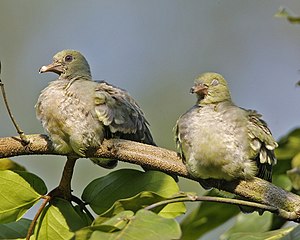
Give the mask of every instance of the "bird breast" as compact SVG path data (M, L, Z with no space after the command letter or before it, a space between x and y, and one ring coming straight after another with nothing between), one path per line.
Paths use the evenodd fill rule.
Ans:
M201 178L213 178L230 180L239 177L245 178L248 174L252 175L255 170L255 163L248 159L247 154L248 139L247 134L247 128L245 123L246 119L242 109L235 106L226 108L221 110L215 105L200 107L195 107L182 116L179 125L180 138L182 143L182 147L186 158L187 166L192 174Z
M103 139L102 127L95 117L94 108L94 98L93 100L94 87L93 82L84 81L88 84L83 84L77 81L73 82L70 86L67 81L57 80L50 83L42 92L38 100L36 107L37 115L57 148L61 148L65 151L69 151L71 149L76 152L81 151L80 149L86 149L88 146L93 147L98 147Z

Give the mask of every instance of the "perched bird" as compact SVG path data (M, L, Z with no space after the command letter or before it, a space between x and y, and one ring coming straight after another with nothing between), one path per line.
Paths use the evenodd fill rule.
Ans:
M250 179L256 176L271 182L272 178L272 166L277 163L273 152L277 145L266 123L256 111L250 110L246 110L237 106L232 102L227 83L221 75L216 73L209 72L200 75L196 78L194 86L191 89L191 93L195 93L197 97L197 103L179 118L175 127L176 137L176 143L182 158L190 174L196 178L205 179L216 179L229 181L237 179ZM209 188L204 181L199 181L204 188Z
M136 141L147 144L155 145L148 127L148 123L141 109L136 102L126 91L111 85L103 81L99 82L92 80L89 64L85 58L80 52L72 50L63 50L55 55L51 64L40 68L40 73L49 72L53 72L58 74L59 78L53 81L41 92L36 105L36 110L37 118L41 121L44 128L49 135L53 143L55 150L62 154L76 153L79 157L85 157L86 153L89 149L97 149L105 138L119 138ZM98 159L92 159L96 164L109 168L116 166L116 160L111 160L107 161Z

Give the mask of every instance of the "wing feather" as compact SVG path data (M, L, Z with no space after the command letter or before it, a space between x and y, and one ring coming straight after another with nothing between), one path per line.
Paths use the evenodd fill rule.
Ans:
M266 180L271 181L272 179L272 166L276 164L276 159L274 154L274 150L278 145L274 139L272 135L270 130L267 125L266 122L261 119L261 115L255 111L251 110L247 110L249 119L248 124L248 134L250 141L250 158L255 159L257 163L259 170L257 176Z
M98 118L105 126L108 132L108 135L112 137L117 137L121 138L140 142L152 145L155 145L148 126L149 124L146 119L143 112L136 102L126 91L119 88L113 86L105 82L99 82L95 90L95 112Z

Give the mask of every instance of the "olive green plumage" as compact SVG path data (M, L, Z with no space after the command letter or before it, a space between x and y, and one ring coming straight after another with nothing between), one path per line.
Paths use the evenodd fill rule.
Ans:
M175 129L177 146L190 174L198 178L205 179L211 178L216 179L221 179L229 181L236 179L250 179L255 176L271 181L272 177L272 166L277 162L273 152L277 145L268 128L266 122L259 118L262 116L252 110L246 110L237 106L232 102L229 90L225 80L220 74L208 72L200 75L196 78L194 86L191 88L191 92L196 94L197 98L197 103L178 119Z
M103 81L99 82L92 80L89 64L82 54L77 51L71 50L63 50L55 55L51 64L40 69L40 73L47 72L53 72L58 74L59 78L53 81L41 92L36 105L36 111L37 117L42 123L44 128L50 136L56 150L62 154L75 153L81 157L85 157L85 153L90 149L94 149L99 147L105 138L121 138L140 142L148 144L155 145L148 127L148 123L142 111L136 102L126 91L111 85ZM93 159L94 162L105 167L113 167L117 161L106 161L98 159Z

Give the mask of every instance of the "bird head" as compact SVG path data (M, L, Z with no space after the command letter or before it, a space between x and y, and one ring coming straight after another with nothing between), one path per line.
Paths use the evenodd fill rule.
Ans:
M87 61L83 55L79 52L74 50L63 50L54 55L52 63L46 66L42 66L39 71L40 73L49 72L53 72L59 75L59 79L64 79L69 80L77 76L91 78L91 74L89 65Z
M226 101L231 101L231 98L227 83L226 81L220 74L211 72L207 72L207 73L200 74L195 80L194 85L191 89L190 92L197 95L199 105L200 104L212 104L221 102Z

